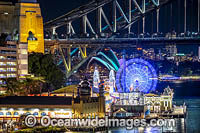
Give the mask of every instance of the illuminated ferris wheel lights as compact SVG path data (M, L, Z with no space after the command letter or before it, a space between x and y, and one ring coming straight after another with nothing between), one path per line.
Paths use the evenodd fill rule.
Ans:
M152 65L147 62L147 61L140 59L131 59L121 64L126 64L126 66L121 66L121 67L117 73L116 76L117 90L118 88L119 92L131 92L137 89L142 92L147 93L150 91L151 91L155 90L157 83L157 77L156 72Z

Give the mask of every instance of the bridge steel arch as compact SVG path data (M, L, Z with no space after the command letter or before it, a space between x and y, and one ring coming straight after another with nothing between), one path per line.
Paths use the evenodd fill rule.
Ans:
M126 0L127 3L128 1L128 10L127 12L123 10L122 6L120 4L120 0L93 0L93 1L74 10L70 12L52 20L48 22L44 23L44 27L47 32L52 36L56 33L56 29L60 27L66 27L66 33L68 37L70 37L74 35L79 35L83 37L87 37L89 32L96 38L100 38L105 35L105 34L109 37L111 37L122 30L127 29L128 29L129 34L131 31L131 27L138 19L138 18L142 17L143 23L143 33L145 30L145 14L152 11L152 10L157 9L157 16L159 15L159 8L163 5L174 0L139 0L141 1L135 0ZM108 16L107 17L105 11L104 7L109 4L112 6L113 11L110 15L112 16L112 21L109 21ZM81 33L79 33L74 29L73 22L77 20L81 20L81 29L82 29ZM96 12L96 16L94 16L93 20L97 19L96 24L92 26L91 22L88 17L92 12ZM102 28L102 24L104 20L107 26L103 27ZM157 23L159 21L159 17L157 17ZM159 31L159 26L157 26L157 31ZM120 16L119 18L116 16ZM156 24L159 25L159 23Z
M51 38L50 40L45 40L45 47L51 48L53 52L56 48L59 52L65 65L67 78L75 71L84 63L91 58L95 56L97 51L104 47L135 47L139 44L146 45L160 45L160 43L165 45L172 44L184 44L190 42L200 44L200 38L196 37L176 37L174 38L171 34L169 37L163 36L165 37L139 38L115 38L117 34L125 30L131 35L131 28L133 24L142 18L142 32L145 33L146 16L149 12L156 11L156 32L159 33L160 31L159 26L160 12L160 8L166 4L167 4L176 0L125 0L128 4L125 10L121 5L120 0L94 0L89 3L78 8L70 12L52 20L48 22L44 23L44 28L46 32L48 32ZM67 36L66 39L63 40L56 38L56 29L61 27L65 27ZM81 54L82 60L81 62L74 66L72 66L71 62L71 58L77 51ZM184 16L184 31L186 34L187 28L187 17L186 19L187 11L187 6L186 0L184 0ZM75 21L81 21L81 32L75 30L74 26ZM200 0L198 0L198 33L200 28ZM111 5L112 11L108 14L105 9L107 5ZM93 46L94 50L92 53L88 54L87 49ZM95 24L92 23L92 18L97 20ZM91 14L95 12L96 15L91 18ZM72 48L75 48L75 51L70 52ZM112 66L114 70L117 68ZM101 53L101 56L106 56ZM107 26L103 26L104 23ZM83 37L85 39L79 39ZM97 59L96 57L92 59Z

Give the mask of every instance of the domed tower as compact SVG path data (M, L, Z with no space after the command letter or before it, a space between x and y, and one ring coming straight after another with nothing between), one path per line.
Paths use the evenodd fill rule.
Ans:
M80 98L87 98L91 97L92 93L92 89L90 87L90 83L86 77L84 80L80 82L79 87L79 92Z

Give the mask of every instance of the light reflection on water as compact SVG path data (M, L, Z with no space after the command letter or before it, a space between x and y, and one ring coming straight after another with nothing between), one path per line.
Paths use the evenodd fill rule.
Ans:
M187 106L187 118L185 119L176 119L176 127L169 129L157 127L151 128L139 128L131 130L126 130L125 128L121 129L123 128L113 129L109 131L112 133L156 133L169 132L171 131L181 133L200 133L200 116L199 118L200 112L200 98L196 98L198 97L194 98L187 98L175 99L175 101L177 105L181 105L185 102Z
M157 133L168 132L172 131L178 133L200 133L200 116L199 118L200 112L200 98L182 98L180 99L175 99L176 104L179 105L183 104L185 102L188 108L187 109L187 118L185 121L185 125L184 123L184 119L178 119L177 118L176 123L177 121L176 126L177 127L169 129L157 127L151 128L150 127L146 128L141 127L133 129L134 130L126 130L126 128L118 128L107 130L109 131L99 132L100 133ZM73 133L75 133L74 131Z
M185 132L185 128L184 119L176 119L177 126L175 127L143 127L135 128L132 130L128 130L124 128L112 129L108 131L111 133L155 133L170 132L177 132L175 133L179 132L183 133Z

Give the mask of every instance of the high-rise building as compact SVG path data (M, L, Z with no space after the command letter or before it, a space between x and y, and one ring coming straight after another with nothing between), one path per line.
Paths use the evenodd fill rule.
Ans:
M0 1L0 34L5 33L7 33L8 34L13 32L14 26L13 20L14 18L14 12L15 6L11 3L13 2L6 2Z
M27 45L28 44L24 43L17 44L17 42L9 41L3 46L0 46L0 84L3 84L3 80L1 79L10 78L18 78L16 79L24 78L28 73L28 58Z
M0 15L0 34L4 33L13 35L13 39L16 40L20 43L28 43L28 52L37 52L44 53L44 46L43 19L41 13L40 5L37 2L37 0L20 0L14 5L13 6L12 2L0 2L0 13L1 11Z
M17 17L17 26L19 30L19 41L23 43L26 42L28 42L28 52L37 52L44 53L44 45L43 20L41 13L40 5L38 4L36 0L22 0L18 3L16 4L15 9L15 13Z
M176 45L168 45L167 47L166 45L166 51L169 53L166 53L170 55L168 56L175 56L177 53L177 49Z

